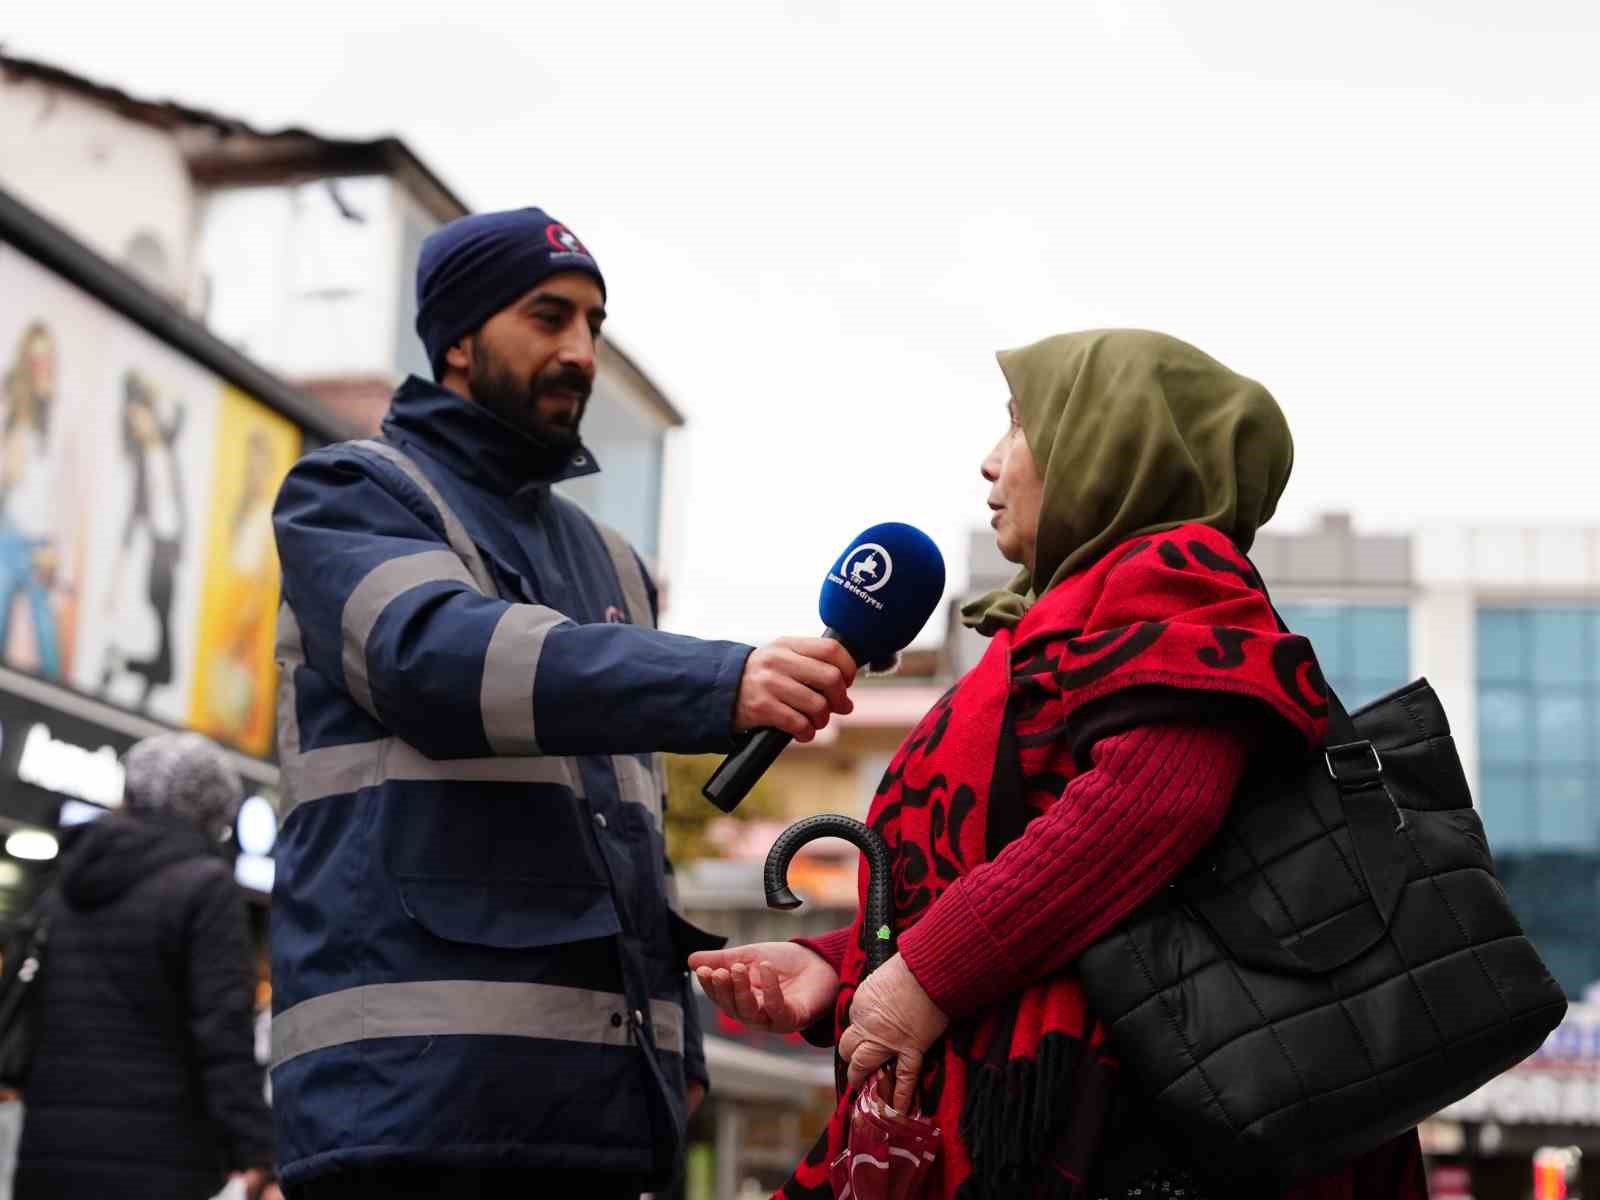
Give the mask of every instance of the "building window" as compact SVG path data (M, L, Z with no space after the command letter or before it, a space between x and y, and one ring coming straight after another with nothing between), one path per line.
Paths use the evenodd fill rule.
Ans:
M1600 688L1600 606L1581 607L1484 607L1476 615L1476 644L1480 777L1477 799L1499 875L1522 922L1554 974L1574 997L1600 975L1600 948L1592 933L1600 919Z
M1600 807L1592 797L1600 780L1600 608L1486 608L1479 611L1476 625L1480 758L1482 777L1479 801L1495 850L1600 850Z
M1305 602L1281 605L1281 614L1291 630L1309 638L1325 676L1347 708L1352 710L1411 682L1410 659L1409 609L1405 605Z

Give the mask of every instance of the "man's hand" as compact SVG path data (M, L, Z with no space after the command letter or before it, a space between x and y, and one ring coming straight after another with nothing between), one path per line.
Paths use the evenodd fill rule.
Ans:
M847 714L854 709L846 691L855 679L856 665L841 644L828 638L786 637L754 651L747 659L739 687L734 720L734 733L765 727L777 728L801 742L809 742L834 713Z
M919 1080L925 1051L943 1034L950 1021L926 993L898 953L866 978L851 1000L850 1025L839 1042L839 1054L848 1064L848 1083L853 1087L868 1078L882 1063L895 1059L893 1108L908 1112Z
M698 1080L690 1079L686 1085L687 1114L692 1118L702 1105L707 1095L707 1087Z
M828 1012L838 991L838 974L828 962L810 949L791 942L771 942L690 954L688 962L703 990L724 1013L748 1025L775 1033L786 1033L801 1030Z

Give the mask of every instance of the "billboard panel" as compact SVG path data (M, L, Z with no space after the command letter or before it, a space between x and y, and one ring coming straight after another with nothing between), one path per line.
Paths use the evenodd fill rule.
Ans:
M210 527L205 548L204 584L189 724L202 732L258 755L270 750L273 730L275 625L279 580L271 520L272 504L282 480L300 453L301 438L296 425L231 387L224 392L214 451L215 471L210 506Z
M258 757L271 751L272 642L278 578L270 527L270 499L302 446L298 427L186 355L12 248L0 245L0 531L0 662L172 724L190 725Z

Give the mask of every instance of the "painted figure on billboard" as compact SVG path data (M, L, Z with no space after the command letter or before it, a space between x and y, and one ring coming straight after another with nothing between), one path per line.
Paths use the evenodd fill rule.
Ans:
M121 434L121 449L131 468L131 488L126 517L106 593L106 615L111 621L130 596L143 595L154 614L156 634L153 652L136 656L116 639L107 646L100 689L108 692L119 675L137 676L143 681L138 703L148 708L152 690L171 683L174 677L173 606L177 591L177 577L189 524L176 445L184 422L185 408L175 404L171 415L164 419L158 411L158 398L148 378L136 370L124 374ZM125 565L140 538L144 555L144 588L124 592Z
M264 430L256 429L247 437L241 493L227 523L226 560L232 599L230 628L221 631L212 668L212 707L219 726L237 740L246 737L271 699L258 689L260 644L272 636L277 600L277 567L272 537L271 514L272 500L282 476L271 441Z
M238 391L224 388L215 451L211 509L190 724L256 755L268 752L272 740L276 670L273 662L279 575L271 518L277 488L300 451L300 434L291 423Z
M63 666L55 598L62 564L56 538L53 483L50 477L50 439L57 372L55 339L45 323L35 319L24 328L4 382L4 416L0 428L0 652L12 659L13 620L20 606L31 624L34 659L38 673L51 677L61 677Z

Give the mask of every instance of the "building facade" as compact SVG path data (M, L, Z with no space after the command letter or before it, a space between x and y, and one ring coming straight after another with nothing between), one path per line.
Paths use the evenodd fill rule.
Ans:
M136 277L149 289L239 351L319 400L336 423L359 434L375 432L394 388L407 374L429 374L416 330L415 272L422 242L432 230L471 211L463 200L397 137L340 141L300 129L260 131L232 117L176 103L141 99L50 65L0 55L0 186ZM585 437L602 472L564 486L573 499L626 534L649 560L659 559L670 435L684 419L656 381L607 332L585 423Z

